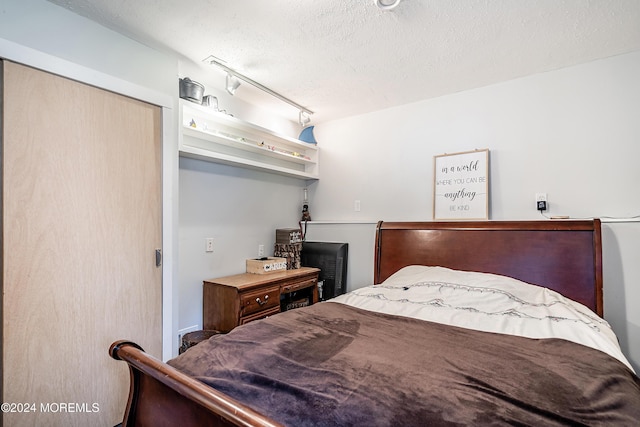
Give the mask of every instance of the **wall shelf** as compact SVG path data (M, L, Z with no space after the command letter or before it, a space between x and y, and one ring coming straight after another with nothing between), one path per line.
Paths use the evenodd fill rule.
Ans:
M306 180L319 179L318 168L318 147L314 144L307 143L272 131L262 127L181 99L180 104L180 141L179 148L180 156L264 171Z

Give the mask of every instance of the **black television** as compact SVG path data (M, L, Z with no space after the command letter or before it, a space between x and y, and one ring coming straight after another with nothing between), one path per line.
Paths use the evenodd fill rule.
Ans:
M345 293L347 286L348 243L328 242L313 242L303 241L300 257L301 265L308 267L315 267L320 269L318 290L320 300L324 301Z

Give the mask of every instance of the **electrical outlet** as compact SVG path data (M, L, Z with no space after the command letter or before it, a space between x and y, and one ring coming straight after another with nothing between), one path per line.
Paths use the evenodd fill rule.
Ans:
M547 194L545 193L536 193L535 198L536 196L536 209L539 211L546 211L548 207L547 200Z
M263 244L259 244L258 247L258 257L264 257L264 246Z
M206 252L213 252L213 245L214 239L212 238L206 238Z
M360 212L361 210L361 204L360 200L355 200L354 203L354 211L356 212Z

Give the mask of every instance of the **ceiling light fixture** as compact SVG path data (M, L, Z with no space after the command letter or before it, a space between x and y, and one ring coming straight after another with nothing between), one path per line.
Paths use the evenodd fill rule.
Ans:
M388 11L393 9L398 6L401 1L402 0L374 0L375 5L380 9L383 10Z
M310 115L307 112L300 110L299 115L299 124L303 127L310 123L311 119Z
M239 73L221 62L218 59L211 55L203 60L203 62L216 66L227 72L226 85L226 89L232 96L240 84L240 80L246 82L272 96L298 109L299 111L299 123L303 126L309 123L311 119L310 116L314 114L314 112L305 107L304 107L272 90L244 75ZM233 85L229 83L234 82Z
M234 95L237 89L240 85L241 83L239 79L235 76L230 73L227 73L226 78L226 89L229 94Z

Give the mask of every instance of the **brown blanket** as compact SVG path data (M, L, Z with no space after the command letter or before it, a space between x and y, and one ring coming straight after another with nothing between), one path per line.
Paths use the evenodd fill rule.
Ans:
M327 302L287 312L237 328L225 335L219 335L192 348L168 363L242 402L273 419L289 426L415 426L468 425L538 425L640 426L640 380L625 365L602 352L564 340L550 339L539 340L475 331L407 318L373 313L336 303Z

